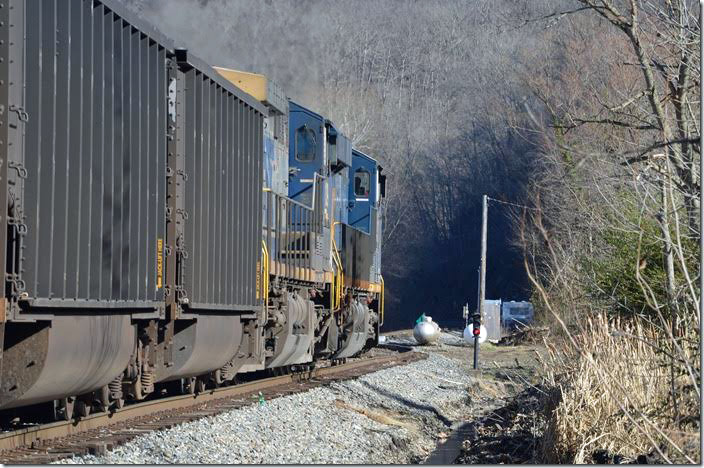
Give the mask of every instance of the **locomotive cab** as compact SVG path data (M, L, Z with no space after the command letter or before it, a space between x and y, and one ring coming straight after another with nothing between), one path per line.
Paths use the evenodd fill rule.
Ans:
M313 196L317 183L316 176L326 177L327 173L326 167L325 122L322 116L291 101L289 101L289 187L288 196L292 199L300 202L309 207L313 207Z
M351 183L349 187L349 225L370 235L372 208L376 208L378 204L377 193L378 178L377 175L377 165L375 161L368 156L358 151L352 150L352 165L349 169Z

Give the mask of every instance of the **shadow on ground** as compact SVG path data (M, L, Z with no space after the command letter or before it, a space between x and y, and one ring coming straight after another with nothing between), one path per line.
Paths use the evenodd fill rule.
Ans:
M538 387L529 387L514 397L509 404L491 412L472 424L471 436L464 441L461 454L455 463L462 464L518 464L535 462L538 443L545 426L545 418L542 411L541 396L542 390Z
M415 408L424 411L432 412L441 421L448 427L452 426L452 421L449 420L434 407L429 405L419 403L408 399L395 393L392 393L375 385L369 383L365 381L360 381L363 385L383 396L396 400L405 406Z

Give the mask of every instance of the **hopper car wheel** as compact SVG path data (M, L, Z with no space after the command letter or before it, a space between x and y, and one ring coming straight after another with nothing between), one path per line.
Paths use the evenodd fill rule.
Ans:
M114 403L115 408L119 410L119 409L123 408L124 404L124 399L122 398L118 398L113 401Z
M142 390L141 379L139 375L133 385L132 391L135 398L135 400L140 401L144 398Z
M75 397L68 397L57 400L54 400L54 420L61 420L70 421L73 417Z
M225 380L223 377L223 372L219 369L213 373L211 380L214 384L215 388L217 388L225 384Z
M181 380L182 384L182 393L185 394L191 394L191 395L195 393L196 384L196 380L194 376L189 378L185 378Z
M110 407L110 392L109 388L106 384L97 392L99 397L95 400L100 412L107 412Z
M129 386L128 394L136 401L140 401L144 399L145 395L143 391L142 381L141 379L141 375L139 375L134 382L132 382Z
M90 415L91 411L91 405L87 403L83 400L78 400L75 404L75 411L78 416L84 418Z
M201 393L205 392L206 388L206 383L204 379L199 378L199 379L196 380L196 393Z

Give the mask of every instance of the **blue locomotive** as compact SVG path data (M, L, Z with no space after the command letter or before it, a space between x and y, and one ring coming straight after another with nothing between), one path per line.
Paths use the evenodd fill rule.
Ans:
M376 344L383 317L384 289L380 268L381 210L386 180L377 161L352 147L349 139L328 119L286 98L282 88L262 75L211 67L112 0L70 0L60 4L38 0L8 0L0 15L0 160L0 204L6 206L0 231L0 264L6 265L5 292L0 303L0 410L38 404L50 406L56 418L69 419L121 407L127 401L139 401L163 389L191 393L231 383L243 373L311 366L316 359L344 359Z

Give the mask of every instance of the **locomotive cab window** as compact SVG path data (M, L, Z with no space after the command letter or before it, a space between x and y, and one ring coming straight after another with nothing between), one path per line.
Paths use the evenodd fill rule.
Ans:
M296 160L303 162L310 162L315 159L316 147L316 136L314 131L306 125L303 125L296 130L295 139L295 147L296 151L295 156Z
M355 173L354 183L355 189L355 194L357 197L368 198L370 190L370 174L367 170L359 169Z

